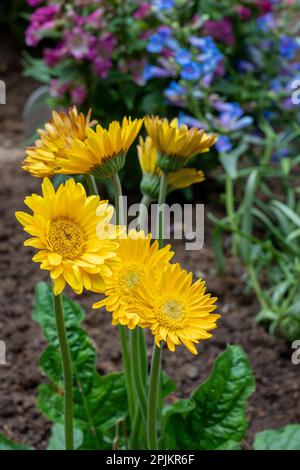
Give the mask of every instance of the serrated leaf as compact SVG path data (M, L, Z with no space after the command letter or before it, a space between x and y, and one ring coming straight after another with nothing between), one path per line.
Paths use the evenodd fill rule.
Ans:
M212 373L206 382L201 385L191 396L189 400L182 400L168 407L165 414L165 423L164 428L166 449L199 450L225 448L229 445L232 449L233 442L238 443L244 438L247 427L246 410L248 398L255 389L253 374L248 362L247 355L240 346L228 346L225 352L216 359Z
M64 296L63 297L64 314L72 362L73 378L73 393L74 427L82 431L84 438L81 448L88 449L110 449L115 426L119 419L125 419L127 414L127 404L126 391L123 373L117 373L101 376L96 369L96 353L87 334L81 327L83 312L79 305ZM51 381L47 384L42 384L39 388L38 405L45 416L56 423L63 424L63 374L55 323L51 287L45 283L38 283L36 290L36 298L33 317L40 325L44 335L50 344L43 353L40 360L40 366Z
M260 432L256 434L253 446L255 450L300 450L300 424L291 424L276 430L267 430Z

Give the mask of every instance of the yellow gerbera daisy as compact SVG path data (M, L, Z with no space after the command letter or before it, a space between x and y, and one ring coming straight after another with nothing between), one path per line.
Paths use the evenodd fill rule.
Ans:
M94 125L96 121L90 122L91 110L85 118L83 113L79 114L75 106L69 109L67 113L53 111L52 120L45 124L45 129L38 129L40 139L35 141L35 145L27 148L26 151L27 156L23 162L22 168L30 173L34 176L42 178L48 176L52 176L58 168L57 158L63 156L66 149L70 146L74 139L84 141L86 137L86 132L89 127Z
M143 193L156 200L158 197L161 171L158 165L158 152L150 136L147 136L145 141L141 136L137 147L139 160L143 175L141 185L141 189ZM167 192L169 193L174 190L186 188L196 183L204 181L204 173L194 168L182 168L174 172L168 173L167 180Z
M143 120L124 117L122 123L114 121L109 125L108 129L104 129L100 124L96 125L96 131L88 128L86 141L82 142L79 138L75 141L67 153L67 156L64 155L59 161L60 167L59 173L70 174L85 174L89 173L101 177L108 177L117 172L122 168L125 162L125 156L140 130Z
M119 240L119 247L117 251L117 261L112 268L112 276L105 278L105 299L98 302L93 305L94 309L105 307L110 312L112 312L112 325L120 324L127 325L130 329L135 328L139 321L139 317L136 310L134 292L137 287L145 282L145 279L157 269L163 269L167 262L171 259L174 254L170 249L169 245L159 249L157 240L151 244L151 233L147 237L143 231L130 230L127 237Z
M155 338L156 345L160 346L161 341L166 341L168 347L171 351L175 351L175 346L182 343L194 354L198 354L195 346L200 340L209 339L212 335L208 332L216 327L216 320L221 316L216 314L211 314L216 308L215 302L217 298L211 297L211 294L205 294L206 289L204 281L200 279L192 285L192 274L182 269L179 264L167 264L165 269L158 272L156 277L146 279L146 281L139 285L135 292L135 296L139 303L138 314L140 317L140 326L150 328Z
M158 165L161 169L168 171L176 171L184 165L188 159L200 153L207 152L217 139L215 135L210 135L201 130L194 128L189 129L186 125L179 126L178 119L174 119L170 122L166 119L162 119L157 116L145 117L145 124L148 134L152 139L156 147L159 152Z
M113 213L113 208L107 205L107 201L101 201L98 196L87 196L84 187L80 183L76 184L73 179L69 179L65 184L61 184L56 193L49 179L45 178L42 184L42 196L35 194L25 198L25 204L32 210L33 216L23 212L16 212L16 219L24 226L24 230L33 236L24 242L24 246L30 246L39 250L32 260L41 263L41 268L49 271L54 284L54 295L61 293L67 282L77 294L81 293L84 287L90 290L98 290L104 287L102 276L109 277L119 243L115 241L116 231L109 223Z

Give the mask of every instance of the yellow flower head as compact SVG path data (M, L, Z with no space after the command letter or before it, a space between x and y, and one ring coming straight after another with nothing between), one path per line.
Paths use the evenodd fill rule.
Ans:
M139 160L143 175L141 185L141 192L151 197L152 199L157 200L158 198L161 171L158 165L158 152L151 138L148 135L144 141L141 136L137 147ZM187 188L196 183L204 181L204 173L194 168L182 168L176 171L168 173L167 181L168 185L167 191L169 193L174 190Z
M49 179L45 178L42 185L42 196L35 194L25 198L25 204L33 211L32 215L22 212L16 212L16 219L24 226L24 230L33 237L25 241L24 245L33 247L39 250L32 260L41 263L41 268L49 271L54 284L54 295L61 293L67 282L78 295L83 291L83 287L90 290L98 290L104 287L102 276L110 277L118 244L115 239L117 231L109 222L113 214L113 208L107 205L107 201L101 201L98 196L87 196L84 187L80 184L76 184L73 179L69 179L65 184L61 184L56 193Z
M48 176L52 176L58 168L58 158L64 155L66 149L70 147L71 143L76 139L84 141L86 137L86 133L88 128L96 123L96 121L90 122L91 110L85 118L83 113L79 114L75 106L69 109L67 113L53 111L52 120L45 124L45 129L38 129L40 139L35 141L35 145L27 148L26 151L27 156L23 162L22 168L30 173L34 176L42 178Z
M108 177L122 168L125 162L125 156L140 130L143 120L124 117L122 123L114 121L109 125L108 129L104 129L100 124L96 125L96 131L88 128L87 137L84 142L79 139L76 140L68 151L59 161L60 167L59 173L68 174L85 174L90 173L102 177Z
M146 236L143 231L138 232L134 230L130 230L127 237L119 240L119 247L117 251L117 261L112 268L112 276L105 278L105 299L92 305L95 309L104 307L110 312L112 312L112 323L126 325L130 328L135 328L139 321L139 317L136 310L134 293L137 287L144 284L146 278L153 273L157 269L163 269L166 264L172 257L174 253L170 251L170 246L159 249L157 240L151 244L151 235Z
M137 288L135 295L138 300L139 306L138 313L140 317L140 325L143 327L149 327L155 337L156 344L160 346L161 341L166 341L169 349L174 352L176 345L183 344L194 354L198 354L195 346L200 340L209 339L212 335L208 332L216 327L216 321L220 315L210 313L216 309L215 303L217 299L206 293L205 281L200 279L192 285L192 273L182 270L179 264L167 264L165 270L161 270L155 278L150 278Z
M188 159L200 153L207 152L217 139L215 135L210 135L201 130L194 128L189 129L186 125L178 126L178 119L173 119L170 123L166 118L162 119L157 116L145 117L145 124L147 132L152 139L159 153L158 165L161 169L169 171L176 171L184 165Z

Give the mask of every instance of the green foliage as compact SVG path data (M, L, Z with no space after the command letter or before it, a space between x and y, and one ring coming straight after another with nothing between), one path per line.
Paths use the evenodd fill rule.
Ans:
M206 449L230 449L237 448L244 437L247 428L246 409L248 399L255 387L253 375L245 352L238 346L228 346L225 352L217 358L212 372L208 380L197 388L188 400L181 400L166 408L164 414L164 436L166 448L173 449L201 450Z
M255 450L300 450L300 424L291 424L276 430L267 430L260 432L256 434L253 446Z
M84 314L79 305L64 296L63 302L66 326L71 355L73 373L74 427L83 433L83 441L80 448L89 449L111 449L116 425L119 419L125 420L127 415L127 406L126 393L123 374L117 373L101 376L96 369L96 353L86 333L81 327ZM55 423L63 424L63 392L62 369L58 342L53 311L52 290L46 283L40 282L36 288L36 298L33 315L33 319L39 324L49 345L43 353L40 360L40 365L50 382L42 384L39 388L38 406L46 417Z
M20 444L17 443L7 438L2 434L0 432L0 451L7 450L34 450L32 447Z

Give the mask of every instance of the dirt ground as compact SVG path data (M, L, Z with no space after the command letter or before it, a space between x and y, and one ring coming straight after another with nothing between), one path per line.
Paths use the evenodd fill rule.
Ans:
M36 85L32 81L20 79L20 65L11 60L5 72L8 83L8 105L0 107L1 144L0 151L1 166L0 203L0 339L5 341L7 346L7 366L0 366L0 431L15 440L41 448L45 447L48 438L50 426L36 407L37 387L44 379L38 367L39 356L45 345L38 326L30 319L36 281L47 279L47 274L39 269L37 265L31 262L32 251L22 246L25 236L14 217L14 212L23 208L24 195L39 190L39 181L22 172L20 165L24 136L22 129L21 113L26 98ZM256 391L251 398L248 410L249 428L244 448L250 448L255 432L268 428L275 428L300 421L300 381L299 366L292 365L290 345L270 337L255 321L258 305L253 295L245 294L245 274L238 259L227 258L225 274L220 277L215 276L215 260L210 238L211 227L207 219L208 211L219 212L221 208L214 193L208 192L210 185L199 187L198 199L212 200L214 204L206 203L206 238L204 248L199 252L185 252L183 242L175 241L176 258L186 267L207 279L208 290L218 297L218 312L222 315L212 340L201 343L199 356L194 357L184 348L178 349L176 353L164 352L164 368L178 384L177 397L186 397L197 384L206 379L211 370L214 359L229 344L240 344L247 352L256 380ZM91 305L96 296L89 294L80 297L79 301L86 310L86 327L97 348L97 367L103 373L119 370L121 361L117 331L110 323L110 314L91 311ZM4 158L7 153L12 158Z

